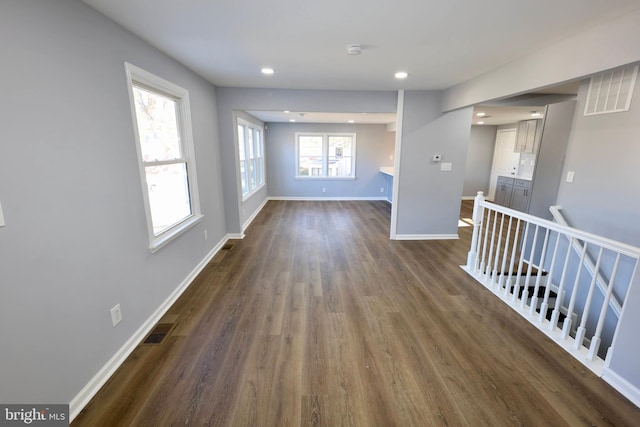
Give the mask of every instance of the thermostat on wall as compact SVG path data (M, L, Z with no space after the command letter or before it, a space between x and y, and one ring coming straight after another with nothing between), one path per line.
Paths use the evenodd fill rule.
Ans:
M432 157L432 161L436 162L440 162L441 160L441 155L439 154L434 154Z

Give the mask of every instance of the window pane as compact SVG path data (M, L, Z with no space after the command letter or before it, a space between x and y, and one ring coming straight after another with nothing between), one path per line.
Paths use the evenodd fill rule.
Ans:
M188 185L187 167L185 163L178 163L176 164L145 167L146 178L148 189L154 235L157 235L174 225L180 222L192 214Z
M299 146L298 150L299 158L298 164L299 168L298 173L299 176L317 176L322 174L323 160L323 136L299 136Z
M245 194L249 192L247 178L246 162L247 161L243 160L241 161L240 162L240 169L241 181L242 193Z
M264 181L263 167L262 163L262 159L257 159L256 162L256 170L257 184L259 185L263 183Z
M174 99L134 86L133 90L136 114L142 157L144 162L180 159L182 155L177 117L177 103Z
M254 139L253 137L254 131L252 128L248 128L247 136L248 136L247 146L249 151L248 155L250 160L254 158Z
M239 158L241 162L245 160L245 127L242 125L238 125L238 138L239 154Z
M322 160L322 154L323 136L299 136L299 153L300 157L316 157Z
M251 159L248 161L249 167L249 189L252 190L257 186L256 183L256 176L255 159Z
M352 137L348 136L329 136L329 147L328 172L329 176L347 177L352 175Z
M255 133L256 157L262 157L262 148L261 131L256 129Z

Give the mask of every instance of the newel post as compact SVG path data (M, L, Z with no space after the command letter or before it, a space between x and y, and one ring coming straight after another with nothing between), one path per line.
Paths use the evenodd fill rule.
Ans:
M484 214L484 207L479 205L486 200L485 199L482 191L478 191L477 195L474 200L474 205L472 218L473 222L473 231L471 245L468 255L467 262L467 270L474 273L477 269L477 257L478 237L482 226L482 222Z

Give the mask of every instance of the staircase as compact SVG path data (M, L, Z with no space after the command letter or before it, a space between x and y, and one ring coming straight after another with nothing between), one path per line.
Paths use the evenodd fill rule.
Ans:
M464 270L600 377L614 338L618 321L628 289L632 281L640 259L640 249L533 216L488 202L480 191L474 202L472 241Z

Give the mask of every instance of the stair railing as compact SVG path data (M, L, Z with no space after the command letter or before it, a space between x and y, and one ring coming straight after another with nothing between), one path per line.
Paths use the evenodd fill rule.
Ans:
M616 300L615 294L626 295L635 275L640 257L640 248L629 245L485 201L482 191L477 193L473 211L473 233L466 265L462 267L473 277L548 336L597 374L601 376L603 365L616 332L619 315L624 303Z
M585 267L590 276L596 275L596 283L599 289L603 294L606 293L606 283L599 270L595 265L591 257L587 256L585 260ZM570 226L564 217L561 211L562 210L561 206L551 206L549 209L555 222L565 226ZM619 317L621 312L621 305L616 296L612 296L610 304L613 311L617 318ZM574 240L572 247L574 251L578 253L584 250L580 242Z

